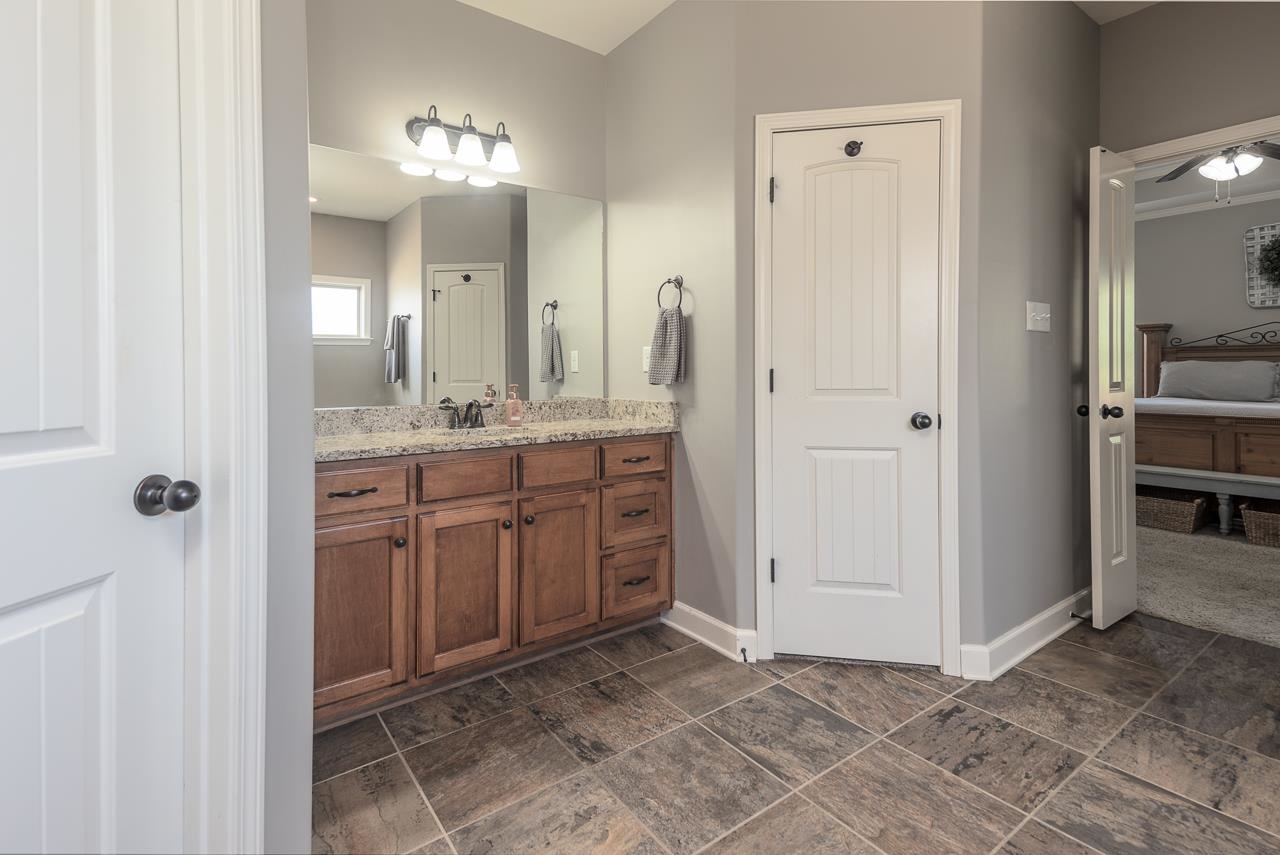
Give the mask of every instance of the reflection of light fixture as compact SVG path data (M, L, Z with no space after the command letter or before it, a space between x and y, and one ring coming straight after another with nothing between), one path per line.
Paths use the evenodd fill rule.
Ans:
M448 160L452 158L452 153L443 123L438 117L436 108L433 104L429 107L427 119L417 120L424 124L418 143L418 153L424 157L435 160Z
M309 196L309 202L310 204L314 204L318 202L320 198L313 196Z
M1248 152L1235 152L1229 155L1219 154L1206 163L1199 167L1198 172L1206 178L1216 181L1230 181L1248 174L1257 169L1264 160L1261 156Z
M461 126L445 124L438 118L436 106L431 105L425 118L415 116L406 122L405 131L421 156L436 161L452 160L460 166L471 167L488 166L494 173L512 174L520 171L520 163L504 122L499 122L494 134L479 132L473 124L471 115L467 113ZM450 139L457 139L456 151L450 144ZM491 150L491 156L486 156L486 150Z
M434 170L435 177L441 180L449 182L457 182L465 180L467 176L466 174L455 170L444 168Z
M408 161L410 162L402 162L399 166L400 170L405 174L417 177L424 177L432 175L434 169L426 164L418 162Z
M469 113L464 117L462 131L454 159L458 164L466 166L485 166L487 162L482 143L477 130L472 123L471 115Z
M491 170L501 173L517 173L520 169L515 150L510 138L505 129L505 123L499 122L497 126L493 151L489 166Z
M484 176L472 175L467 178L467 183L474 187L483 188L495 187L498 182L494 179Z

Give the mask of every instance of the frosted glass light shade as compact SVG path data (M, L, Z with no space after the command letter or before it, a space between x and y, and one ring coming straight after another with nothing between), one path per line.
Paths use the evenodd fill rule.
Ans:
M432 175L434 171L432 167L426 164L417 162L402 162L399 167L402 172L409 175L417 177L424 177Z
M1242 152L1236 155L1234 163L1236 168L1241 176L1247 175L1257 169L1262 163L1264 159L1262 156L1249 152Z
M435 160L450 160L453 156L445 129L438 119L428 119L421 138L417 151L423 157Z
M495 172L509 174L520 172L520 167L514 146L506 135L502 133L495 144L492 157L488 167Z
M1229 181L1248 174L1257 169L1263 161L1263 157L1247 152L1239 152L1232 161L1222 155L1216 156L1208 162L1199 167L1198 172L1206 178L1216 181Z
M435 169L435 177L441 180L449 182L457 182L465 180L467 178L466 174L455 170L454 169Z
M467 178L467 183L474 187L483 188L495 187L498 182L494 179L484 176L472 175Z
M459 141L454 160L459 164L465 166L486 166L487 161L480 138L473 127L468 127L464 131Z

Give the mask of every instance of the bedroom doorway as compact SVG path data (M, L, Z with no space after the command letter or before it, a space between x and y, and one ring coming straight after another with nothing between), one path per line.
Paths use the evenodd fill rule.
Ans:
M1095 385L1087 413L1095 439L1091 473L1094 553L1093 626L1104 629L1130 610L1280 647L1280 367L1280 286L1258 262L1266 250L1280 252L1280 116L1110 156L1132 164L1129 203L1094 211L1090 234L1113 242L1114 253L1091 251L1094 286L1090 301L1100 301L1103 317L1091 312L1091 327L1105 342L1091 342L1092 380L1106 382L1116 371L1132 389L1131 399L1101 401ZM1104 193L1116 175L1095 174L1095 195ZM1108 291L1109 277L1127 282L1128 293ZM1102 460L1098 448L1116 453Z

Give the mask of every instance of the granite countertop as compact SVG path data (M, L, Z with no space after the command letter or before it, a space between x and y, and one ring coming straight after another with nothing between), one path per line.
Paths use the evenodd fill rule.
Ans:
M639 402L598 399L557 399L547 402L530 402L523 427L506 427L499 413L485 416L492 427L452 430L437 423L433 408L352 408L344 410L317 411L316 463L597 439L677 432L679 428L675 405L667 402Z

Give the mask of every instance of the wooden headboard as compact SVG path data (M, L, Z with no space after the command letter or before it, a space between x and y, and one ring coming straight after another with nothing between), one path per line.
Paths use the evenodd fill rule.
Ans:
M1280 361L1280 321L1271 321L1186 342L1178 337L1168 337L1172 324L1138 324L1137 328L1141 337L1141 386L1136 392L1141 396L1154 396L1158 388L1161 362L1194 360L1217 361L1236 361L1251 360Z

